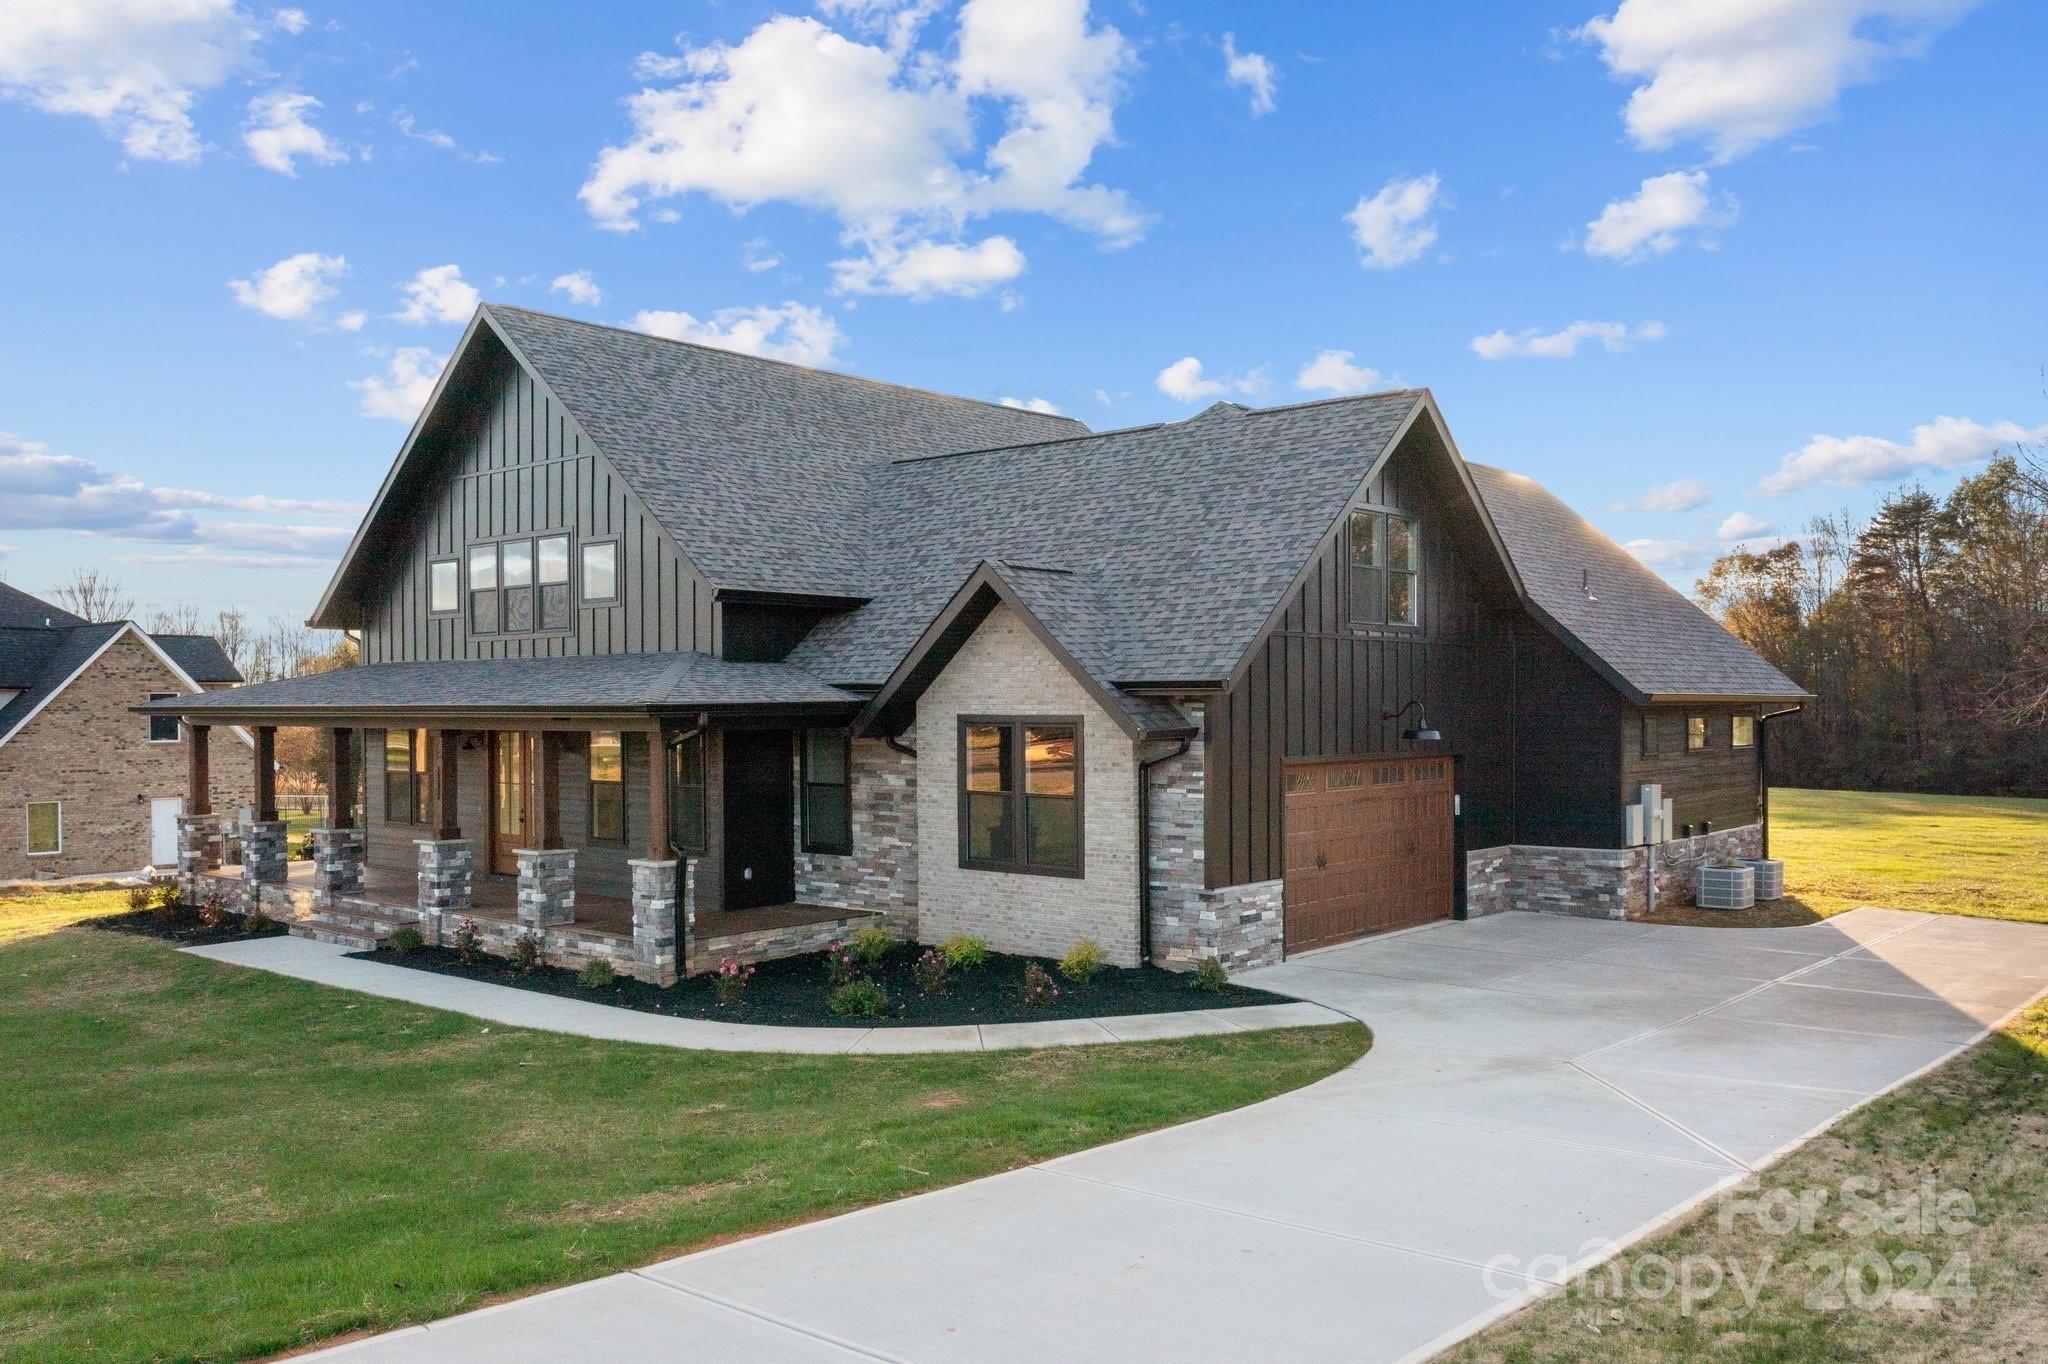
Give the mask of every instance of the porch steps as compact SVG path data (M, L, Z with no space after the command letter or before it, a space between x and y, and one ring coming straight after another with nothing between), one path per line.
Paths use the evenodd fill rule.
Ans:
M412 922L411 918L398 916L378 907L357 903L342 903L314 909L309 917L289 923L288 928L291 935L365 951L375 948L394 930Z

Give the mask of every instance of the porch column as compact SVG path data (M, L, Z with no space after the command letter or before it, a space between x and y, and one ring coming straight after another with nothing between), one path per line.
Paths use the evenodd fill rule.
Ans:
M355 827L353 804L354 787L350 728L334 727L329 729L330 749L327 779L328 818L323 826L311 832L314 895L316 906L329 907L338 899L359 894L364 886L366 854L365 832Z
M436 769L434 787L436 795L436 819L435 840L445 842L460 840L458 776L461 732L453 730L435 730Z
M202 816L211 814L209 759L210 725L188 723L186 727L188 762L188 786L185 813L191 816Z
M537 735L538 765L536 785L535 836L537 847L552 850L563 846L560 805L560 735L544 730Z
M331 750L328 777L328 827L335 830L352 829L356 826L353 802L355 787L351 743L352 734L349 728L337 727L330 730Z
M678 864L675 860L629 859L632 881L632 920L636 968L633 975L663 987L675 984L684 954L679 927L678 900Z
M672 860L669 802L669 763L665 729L656 729L649 734L650 758L649 766L650 776L648 833L645 856L648 861L663 862Z
M277 821L275 741L275 726L256 726L253 730L254 781L253 785L254 819L258 824Z
M252 916L264 912L264 887L284 884L288 873L287 825L278 819L275 783L275 726L256 726L254 730L254 817L242 835L242 875L244 886L244 912Z

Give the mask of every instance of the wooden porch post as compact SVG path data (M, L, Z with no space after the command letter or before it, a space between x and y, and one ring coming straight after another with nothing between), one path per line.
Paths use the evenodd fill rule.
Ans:
M258 822L276 821L277 817L275 770L275 726L255 726L254 731L254 815Z
M345 726L330 729L331 750L328 778L328 826L337 829L354 828L353 800L355 789L352 767L351 730Z
M542 731L536 735L538 755L536 814L536 847L540 849L556 849L563 846L559 795L560 749L560 735L549 731Z
M435 838L444 841L460 839L458 777L461 738L459 730L440 730L435 732L436 766L435 791L437 808Z
M673 857L670 834L667 744L665 730L658 728L649 734L650 758L649 824L646 855L650 860L665 861Z
M190 815L206 815L211 813L210 796L209 752L210 725L187 723L186 730L188 745L188 787L185 812Z

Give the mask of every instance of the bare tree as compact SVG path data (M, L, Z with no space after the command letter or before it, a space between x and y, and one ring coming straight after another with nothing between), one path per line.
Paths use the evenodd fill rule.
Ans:
M102 576L96 568L80 567L74 573L71 579L51 591L51 598L61 607L93 623L131 619L135 608L134 599L117 580Z
M224 608L217 613L213 635L234 667L246 677L251 663L252 635L243 612L235 608Z
M150 634L175 634L194 635L203 633L198 609L188 604L172 608L154 607L148 618L146 628Z

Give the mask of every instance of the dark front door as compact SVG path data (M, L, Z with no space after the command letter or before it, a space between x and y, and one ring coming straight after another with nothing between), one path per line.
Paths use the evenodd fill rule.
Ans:
M730 911L790 903L794 899L793 870L792 743L787 730L728 730L724 736L724 799L723 826L725 908Z

